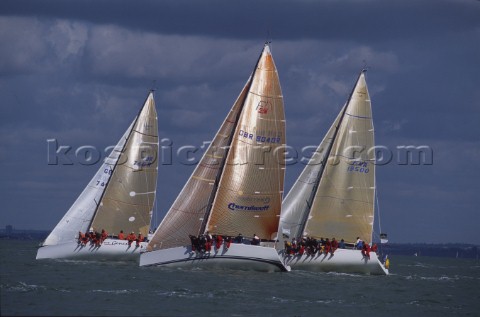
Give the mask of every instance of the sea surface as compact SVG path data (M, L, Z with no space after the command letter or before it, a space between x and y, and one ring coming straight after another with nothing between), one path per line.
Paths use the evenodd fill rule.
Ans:
M104 262L72 260L35 260L37 242L27 241L1 240L0 245L0 315L101 316L323 316L480 316L480 264L478 260L449 258L390 256L390 276L381 276L295 271L287 273L266 273L242 271L211 271L203 269L140 268L136 262Z

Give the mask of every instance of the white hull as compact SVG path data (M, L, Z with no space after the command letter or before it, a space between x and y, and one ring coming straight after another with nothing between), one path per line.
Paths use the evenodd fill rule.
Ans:
M283 256L285 265L289 265L293 270L321 271L328 272L357 273L376 275L388 275L388 271L379 260L375 252L370 252L370 259L363 257L360 250L344 249L337 249L333 255L331 254L318 253L312 256L305 253L302 255L284 255L283 250L279 252L281 256Z
M176 267L180 266L201 267L216 269L226 269L248 270L274 272L277 271L288 271L291 269L283 264L280 257L275 249L270 247L256 246L232 243L228 249L223 245L218 249L212 248L210 254L205 254L191 251L191 246L173 248L142 253L140 257L140 266L163 266Z
M36 259L48 259L73 258L94 259L98 260L103 259L132 260L138 260L141 251L146 250L147 242L141 242L139 247L136 247L136 241L132 242L131 246L128 246L128 240L107 239L98 247L93 246L88 243L84 247L76 243L78 242L72 242L55 245L49 245L40 247L38 250Z

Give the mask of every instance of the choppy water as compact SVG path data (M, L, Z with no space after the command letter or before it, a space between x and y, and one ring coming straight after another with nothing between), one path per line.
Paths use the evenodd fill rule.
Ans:
M475 260L440 258L391 256L391 276L375 276L297 271L286 273L267 273L228 271L189 270L158 268L141 268L132 262L102 262L67 260L35 261L36 243L20 241L0 241L1 285L1 315L84 315L138 316L142 315L171 316L369 316L437 316L444 314L451 316L480 316L480 263Z

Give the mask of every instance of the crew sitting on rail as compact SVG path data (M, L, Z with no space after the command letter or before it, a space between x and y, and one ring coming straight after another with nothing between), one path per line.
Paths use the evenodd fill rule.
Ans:
M140 246L140 242L143 242L144 240L144 238L142 234L141 233L140 231L139 233L135 241L136 241L136 247L139 247Z
M213 243L213 238L211 234L207 230L205 237L206 238L205 249L206 253L210 253L211 252L211 248Z
M306 252L308 256L313 256L318 253L322 254L326 254L330 253L333 255L335 251L339 248L345 248L345 243L344 239L341 239L340 243L333 237L331 241L327 238L326 240L322 237L318 240L313 237L308 237L304 237L297 242L294 236L290 242L285 239L284 244L285 255L302 255Z
M364 242L363 244L361 254L362 252L363 257L365 257L369 259L370 259L370 247L368 243Z
M240 232L234 240L234 243L239 243L239 244L243 243L243 237L241 233Z
M254 233L251 243L251 245L260 245L260 238Z
M338 249L338 243L334 237L333 236L331 243L331 253L333 256L334 252Z
M128 242L128 246L131 246L132 242L136 240L136 237L134 232L132 231L127 237Z
M102 228L100 239L99 243L100 242L101 245L103 243L105 239L107 239L108 236L107 232L103 229Z
M220 249L221 246L223 242L223 237L219 234L215 236L215 246L217 250Z
M232 238L230 236L226 236L224 240L226 250L227 249L229 249L231 244Z
M354 245L354 248L360 250L362 250L363 245L363 241L359 238L361 237L357 237L357 239Z
M88 241L88 239L85 234L84 234L80 231L79 230L78 243L78 244L82 244L80 245L85 246Z
M194 252L198 249L199 249L199 247L198 242L199 242L198 238L193 235L189 235L189 236L191 243L191 251Z
M121 230L118 236L118 239L121 240L125 240L125 236L123 230Z

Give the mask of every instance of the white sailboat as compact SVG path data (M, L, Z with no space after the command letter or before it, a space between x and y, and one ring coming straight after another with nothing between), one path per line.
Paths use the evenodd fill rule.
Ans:
M276 68L268 45L266 43L253 72L203 157L154 234L145 252L141 252L140 266L204 266L210 268L227 268L266 271L286 271L287 269L273 246L279 221L283 191L285 168L282 148L285 144L285 121L282 94ZM208 233L225 237L234 237L241 233L246 237L256 235L263 240L259 245L240 243L222 244L208 252L193 251L190 236L200 236Z
M365 78L365 70L362 70L349 98L309 162L283 201L279 232L282 240L294 238L299 242L305 237L310 237L310 245L315 245L318 238L336 238L336 242L344 239L345 245L354 245L358 237L371 246L373 233L375 186L375 153L371 150L374 145L374 132L370 99ZM388 274L388 270L379 260L376 252L370 252L370 258L363 256L362 252L351 247L339 248L332 253L321 252L319 246L301 254L292 254L283 250L284 242L279 249L286 263L294 269L379 274Z
M144 237L148 236L155 197L158 169L158 134L157 117L153 93L150 92L139 113L86 187L71 207L42 244L37 253L37 259L91 257L97 259L101 258L138 259L141 250L146 249L147 241L140 241L138 247L136 242L129 244L127 240L118 239L117 235L122 231L127 235L132 232L136 235L141 233ZM109 236L98 246L89 242L84 245L78 242L79 232L84 233L89 231L98 232L104 229Z

